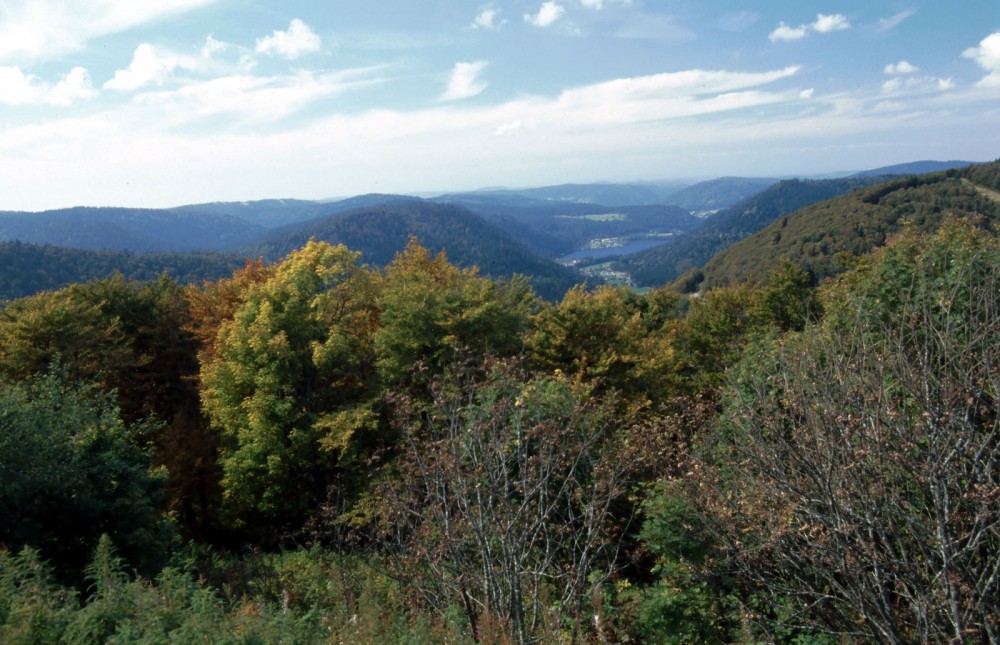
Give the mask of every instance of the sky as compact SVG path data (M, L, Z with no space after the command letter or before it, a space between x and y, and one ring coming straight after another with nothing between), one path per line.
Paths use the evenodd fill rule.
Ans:
M799 176L865 169L921 159L987 161L1000 157L1000 0L821 0L491 0L3 0L0 4L0 210L40 210L80 205L147 207L272 198L328 199L372 192L415 193L608 181L694 180L724 176Z

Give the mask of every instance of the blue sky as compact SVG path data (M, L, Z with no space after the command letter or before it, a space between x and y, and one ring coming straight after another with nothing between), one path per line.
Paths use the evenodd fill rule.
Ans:
M578 182L711 178L724 175L777 176L828 173L923 159L991 160L1000 157L1000 2L993 0L724 1L720 0L397 0L4 0L0 6L0 209L37 210L75 205L168 206L199 202L285 197L318 199L372 192L423 192Z

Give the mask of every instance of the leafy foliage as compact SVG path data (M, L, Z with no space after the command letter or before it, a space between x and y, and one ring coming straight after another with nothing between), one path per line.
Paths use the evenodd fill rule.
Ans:
M65 374L55 371L18 384L0 385L0 543L16 550L27 545L46 554L65 578L78 576L102 532L115 536L129 562L149 572L163 555L170 532L160 518L165 473L151 471L148 455L135 445L150 433L150 426L124 424L112 397L87 386L68 383Z
M934 238L910 234L892 244L827 292L829 314L821 326L773 344L745 365L731 393L717 466L719 493L710 501L743 576L775 596L794 598L795 612L786 619L814 628L885 642L994 641L998 634L997 572L1000 547L996 506L1000 480L997 403L1000 399L1000 312L997 308L1000 246L969 225L948 224Z
M366 347L367 303L359 300L357 256L342 246L311 242L280 265L271 278L250 287L232 319L219 327L215 359L202 365L204 408L222 435L221 457L224 495L233 523L272 535L275 526L292 526L323 496L338 470L338 464L352 455L357 435L373 429L374 417L367 400L370 358Z

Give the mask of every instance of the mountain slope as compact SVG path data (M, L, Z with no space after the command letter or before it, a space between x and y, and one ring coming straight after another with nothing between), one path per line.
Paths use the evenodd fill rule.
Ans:
M754 233L778 218L808 205L843 194L875 182L873 177L823 180L789 180L783 181L707 219L702 226L689 233L677 236L662 246L622 258L615 268L630 273L637 284L649 286L660 285L671 281L690 269L701 266L722 249Z
M241 248L243 254L275 260L302 246L311 238L344 245L363 254L362 261L375 266L383 266L391 262L394 256L405 247L411 235L434 253L445 250L450 261L464 267L478 266L483 274L495 277L509 277L515 274L528 275L539 294L551 299L559 297L579 280L576 274L568 269L534 254L513 240L501 230L461 206L412 199L392 202L316 219L306 223L276 230L264 236L258 242Z
M39 244L49 244L70 248L98 250L126 250L138 252L194 251L217 250L247 242L261 233L263 229L230 214L215 214L178 209L172 210L77 207L36 213L0 212L0 241L20 241Z
M0 301L31 295L42 291L58 289L70 284L108 276L118 271L128 278L139 280L152 280L164 272L180 283L189 283L216 280L230 275L245 262L241 257L215 253L164 254L157 253L139 254L121 251L99 251L62 248L49 245L37 245L18 242L0 242Z
M784 217L753 235L719 253L705 265L703 288L763 278L785 258L812 273L818 280L843 270L843 256L860 256L884 244L887 238L907 225L923 231L934 231L946 217L982 219L982 226L995 227L1000 220L1000 161L925 175L898 178L834 199L816 204Z

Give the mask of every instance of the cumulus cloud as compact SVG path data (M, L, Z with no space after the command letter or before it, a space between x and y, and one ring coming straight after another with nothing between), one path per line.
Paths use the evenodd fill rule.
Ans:
M0 103L12 106L46 104L60 106L68 106L79 100L91 99L98 93L94 90L88 71L81 67L75 67L60 80L55 86L51 86L32 74L26 74L17 66L0 67Z
M93 86L89 72L84 68L79 66L74 68L55 85L48 94L48 100L52 105L68 106L79 100L86 100L95 97L97 93Z
M818 14L817 19L811 26L817 33L825 33L847 29L851 26L846 17L842 14L837 14L829 15Z
M120 32L210 4L219 0L94 0L87 2L76 0L4 0L0 5L0 60L56 58L66 53L81 50L91 38Z
M151 84L162 85L179 65L180 61L178 57L173 55L159 56L151 45L145 43L138 46L128 67L117 71L112 79L104 83L104 89L127 91L135 90Z
M988 73L976 84L980 86L991 87L1000 87L1000 31L991 34L982 40L978 46L967 48L961 55L972 60Z
M849 20L842 14L817 14L817 19L812 23L792 27L781 21L776 29L770 32L768 37L771 42L783 41L787 42L799 40L806 37L810 32L821 33L827 33L851 28Z
M0 67L0 102L9 105L18 105L38 102L45 92L37 77L31 74L25 74L17 65L9 67Z
M261 38L256 41L255 52L263 54L272 54L288 59L296 59L302 55L319 51L322 43L318 35L300 19L293 19L287 31L276 30L269 36Z
M488 65L488 61L477 61L473 62L462 62L456 63L452 70L447 87L439 98L440 101L450 101L473 97L479 94L486 89L488 84L480 80L479 76Z
M524 18L525 22L537 27L547 27L555 23L565 13L565 8L553 0L550 0L543 3L536 14L524 14Z
M897 63L885 65L884 74L901 74L903 75L916 73L919 69L919 68L904 60L902 60Z
M796 27L791 27L782 22L780 22L777 28L770 32L768 37L772 42L781 41L794 41L804 38L808 32L808 26L804 25Z

